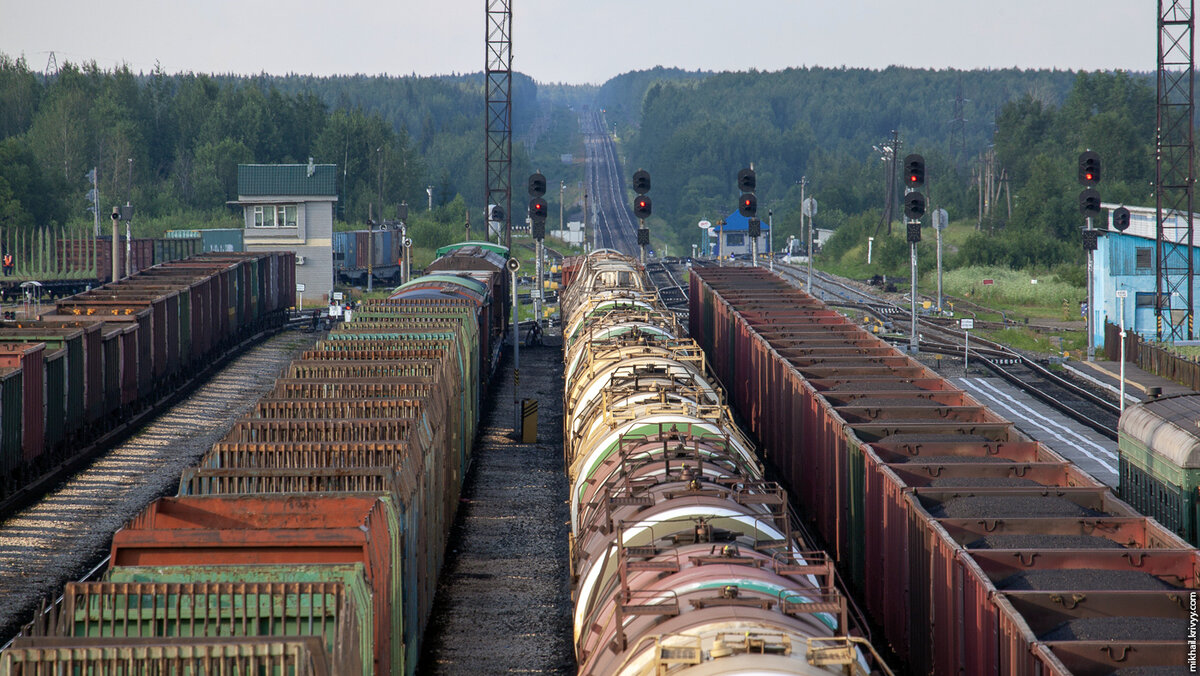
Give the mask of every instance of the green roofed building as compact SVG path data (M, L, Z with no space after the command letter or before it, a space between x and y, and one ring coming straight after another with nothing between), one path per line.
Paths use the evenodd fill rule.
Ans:
M244 217L244 246L247 251L289 250L296 252L296 283L305 285L304 298L314 300L322 297L326 303L333 288L333 254L332 250L333 208L337 200L336 179L336 164L313 164L310 158L309 164L271 165L238 165L238 199L232 203L242 206Z

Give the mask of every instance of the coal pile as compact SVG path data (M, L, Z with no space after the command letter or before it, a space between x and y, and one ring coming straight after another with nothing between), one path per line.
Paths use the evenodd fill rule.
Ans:
M1192 673L1186 666L1142 666L1140 667L1127 667L1111 672L1110 676L1179 676Z
M1127 617L1106 617L1076 618L1063 623L1037 638L1044 641L1139 641L1162 640L1182 640L1186 638L1188 630L1188 620L1184 618L1125 616Z
M1030 479L1011 477L942 477L931 482L930 487L1035 487L1043 485Z
M992 456L939 455L924 455L908 456L903 459L895 461L898 463L919 464L956 464L969 463L1008 463L1012 461L1008 459Z
M1157 591L1174 589L1175 587L1152 575L1143 572L1124 570L1083 569L1054 569L1050 570L1029 570L1011 575L996 583L998 589L1010 591L1043 591L1066 590L1118 591Z
M985 443L992 440L982 435L950 433L943 434L923 433L899 433L885 437L884 442L889 443L938 443L942 442L961 443ZM900 421L901 425L912 421Z
M1123 549L1124 545L1100 536L1069 535L1007 534L986 536L965 544L967 549L1011 549L1022 550L1045 549Z
M873 380L856 380L837 385L830 390L831 392L846 391L915 391L923 389L912 383L899 381Z
M1106 516L1108 514L1084 507L1064 498L1037 495L1017 496L1008 495L992 496L979 495L955 498L939 504L925 505L931 515L937 518L1014 518L1037 517L1085 517Z
M864 397L846 402L843 406L860 407L879 407L883 408L892 407L934 407L942 405L932 399L918 398L880 397Z

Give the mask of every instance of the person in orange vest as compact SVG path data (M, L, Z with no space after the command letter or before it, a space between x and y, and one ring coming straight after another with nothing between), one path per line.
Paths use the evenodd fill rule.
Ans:
M15 262L12 254L6 252L3 256L3 272L6 277L12 275L15 267Z

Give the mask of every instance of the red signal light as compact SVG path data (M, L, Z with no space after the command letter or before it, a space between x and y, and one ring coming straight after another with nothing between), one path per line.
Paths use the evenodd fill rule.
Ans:
M1090 172L1089 172L1085 174L1085 179L1089 181L1090 181L1094 180L1094 176L1095 175Z

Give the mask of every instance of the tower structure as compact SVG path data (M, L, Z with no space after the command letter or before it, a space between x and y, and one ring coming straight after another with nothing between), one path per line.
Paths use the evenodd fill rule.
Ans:
M511 84L512 72L511 29L512 25L511 0L486 0L486 61L485 65L486 89L486 142L485 151L487 203L502 206L505 245L511 249L511 174L512 118Z
M1192 255L1193 233L1194 152L1193 147L1194 97L1194 0L1158 0L1156 184L1156 299L1155 306L1158 341L1189 340L1193 338L1194 292Z

